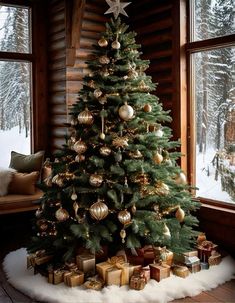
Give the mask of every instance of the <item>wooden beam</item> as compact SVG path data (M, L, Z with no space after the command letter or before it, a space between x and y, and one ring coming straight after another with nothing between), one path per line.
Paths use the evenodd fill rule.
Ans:
M74 66L75 62L76 55L76 51L80 46L81 28L83 15L84 13L85 0L75 0L71 1L67 1L66 4L66 46L67 44L66 53L66 66Z

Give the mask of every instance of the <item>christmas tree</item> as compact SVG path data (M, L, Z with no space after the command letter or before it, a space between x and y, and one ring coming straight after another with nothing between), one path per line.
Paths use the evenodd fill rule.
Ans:
M71 122L68 126L69 134L66 143L54 162L47 161L45 167L51 167L51 175L42 182L41 187L45 193L42 199L41 207L36 211L36 234L29 248L30 253L42 249L57 256L60 260L67 260L74 257L78 248L83 247L94 253L102 250L103 245L109 245L111 255L121 249L134 249L149 244L156 246L166 246L176 252L187 251L194 242L196 233L193 229L198 220L190 213L198 207L192 200L189 187L184 174L176 162L180 155L177 149L179 142L170 141L171 129L163 124L171 122L170 114L163 109L154 93L156 86L145 72L150 61L140 59L140 45L136 44L134 32L128 30L128 26L118 17L119 13L126 14L124 10L126 3L107 1L111 7L106 13L114 13L115 18L106 24L106 29L94 49L93 57L88 63L90 73L84 77L84 84L79 93L79 100L71 108Z

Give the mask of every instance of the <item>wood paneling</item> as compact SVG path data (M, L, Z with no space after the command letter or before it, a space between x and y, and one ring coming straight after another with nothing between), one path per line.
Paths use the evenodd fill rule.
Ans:
M64 136L66 132L66 128L64 127L64 123L67 122L66 90L66 34L65 21L66 11L65 0L53 0L49 2L48 9L48 84L48 103L49 113L48 117L49 125L49 147L50 153L52 153L61 147L64 142Z

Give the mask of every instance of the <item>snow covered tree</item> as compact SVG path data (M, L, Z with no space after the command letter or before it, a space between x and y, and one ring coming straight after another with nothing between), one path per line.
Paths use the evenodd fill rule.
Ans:
M29 248L30 253L42 249L54 254L59 259L68 259L75 256L78 247L85 247L93 252L102 250L103 245L108 245L111 255L121 248L137 248L148 244L166 246L177 252L188 250L194 244L196 232L192 228L198 221L191 213L198 205L192 200L185 176L176 161L180 155L176 150L178 142L170 141L171 129L163 125L171 120L169 113L164 111L156 96L150 93L155 90L155 85L145 72L150 62L140 58L141 53L135 41L135 33L128 31L128 27L118 19L110 21L94 49L93 59L88 62L90 73L84 77L84 84L79 93L79 101L74 104L71 110L71 122L68 126L71 135L54 162L47 163L52 169L51 175L40 185L45 192L40 208L36 212L35 236Z
M26 138L28 136L30 124L30 98L29 94L30 80L30 71L29 64L25 62L7 61L2 61L0 64L0 76L1 98L0 112L2 121L0 127L5 130L19 125L19 131L25 129ZM24 53L28 52L28 43L29 39L28 24L28 11L24 8L3 7L9 13L3 25L4 33L3 37L1 40L1 50L6 51Z

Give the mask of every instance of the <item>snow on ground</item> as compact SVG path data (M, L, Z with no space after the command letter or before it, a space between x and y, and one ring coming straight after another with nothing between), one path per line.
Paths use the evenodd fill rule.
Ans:
M218 177L218 181L215 180L215 172L216 168L212 165L211 161L212 161L216 153L215 149L210 148L212 149L208 149L205 155L202 154L197 151L196 158L196 166L197 170L196 181L196 185L199 189L196 194L198 197L202 197L210 199L222 201L227 202L234 203L229 195L224 191L222 191L221 185L220 176ZM209 177L207 174L209 171Z
M30 154L30 136L26 139L24 130L20 135L19 132L19 127L15 127L10 130L6 131L4 131L0 130L0 167L8 167L10 163L10 159L11 151L15 151L24 154Z

